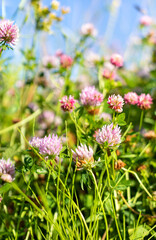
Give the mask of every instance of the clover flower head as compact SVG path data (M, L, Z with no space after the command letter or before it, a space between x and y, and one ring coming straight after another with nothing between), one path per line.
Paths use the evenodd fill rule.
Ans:
M49 69L51 68L55 68L59 66L59 60L57 56L53 55L51 56L44 56L42 60L43 66Z
M73 58L65 54L62 54L60 57L60 63L63 68L68 68L72 66L73 62Z
M53 122L54 124L55 116L55 115L53 111L46 110L44 111L43 112L39 117L38 120L40 124L40 126L43 128L41 129L45 129L48 128Z
M102 128L97 131L96 136L96 141L100 144L104 145L104 147L108 147L112 148L119 145L121 142L121 132L120 127L116 126L113 125L113 123L109 125L104 125Z
M15 176L15 166L10 159L6 160L2 158L1 160L0 158L0 178L4 181L8 182L12 182L14 180Z
M119 95L112 94L114 95L109 96L107 103L108 103L110 108L115 110L116 112L121 113L123 111L124 99L118 94Z
M115 75L115 73L114 72L107 69L104 69L102 75L104 78L109 79L114 79Z
M138 95L134 92L130 92L124 95L124 99L126 104L136 105L138 102Z
M101 112L100 119L103 119L104 121L108 121L112 120L112 118L111 114L103 112L102 114Z
M15 22L8 20L1 20L0 23L0 42L4 42L2 43L12 46L10 47L14 47L14 44L15 46L17 42L19 37L19 29L16 24L13 23Z
M123 57L120 55L115 53L115 54L112 55L110 61L114 66L118 67L122 67L123 65Z
M82 104L82 105L89 106L99 106L103 100L103 95L99 92L96 90L94 86L90 86L85 88L84 88L80 94L80 100Z
M152 24L152 18L146 15L143 15L140 20L140 25L144 26L148 26Z
M74 108L76 106L74 106L76 102L76 101L73 96L70 95L69 98L66 96L63 97L60 101L62 110L65 111L70 111L71 112Z
M138 97L138 104L136 104L140 107L139 108L146 110L146 109L150 109L153 102L152 98L149 93L148 95L147 93L147 95L143 93Z
M49 136L45 136L44 138L38 138L34 137L29 143L34 147L38 148L39 149L39 153L47 157L49 156L53 157L57 157L59 155L62 148L61 138L60 138L56 135L52 134L51 136L49 133Z
M74 153L73 149L72 151L73 155L73 160L76 164L78 168L76 169L79 170L80 170L84 168L92 168L94 166L93 149L90 147L86 147L88 146L82 144L76 148Z
M32 147L37 148L39 149L41 141L41 138L37 137L33 137L29 142L29 143Z
M81 34L84 36L90 36L95 37L97 34L97 30L92 23L85 23L87 24L83 24L81 27Z

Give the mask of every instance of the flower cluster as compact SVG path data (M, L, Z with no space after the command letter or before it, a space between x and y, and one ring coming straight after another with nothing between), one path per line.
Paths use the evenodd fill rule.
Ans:
M120 127L116 126L113 125L113 123L109 125L105 125L100 129L96 132L96 141L100 144L104 144L104 147L113 147L119 145L121 142L121 132Z
M53 0L51 3L52 9L54 10L58 10L60 5L60 2L56 1L58 0Z
M130 92L124 95L124 99L126 104L136 105L138 102L138 95L134 92Z
M14 180L15 176L15 165L9 160L11 159L5 160L2 158L0 161L0 178L4 181L8 182L12 182Z
M60 59L60 63L63 68L68 68L72 66L73 62L73 61L72 57L69 56L65 54L61 54Z
M149 93L148 95L147 93L147 95L143 93L138 97L138 104L136 104L140 107L139 108L146 110L146 109L150 109L151 107L152 102L153 104L152 98Z
M62 148L61 139L56 135L52 134L52 137L49 133L49 136L44 136L46 137L42 138L33 137L31 141L29 142L31 146L39 149L39 153L45 156L57 157L59 155Z
M150 17L146 15L145 15L141 17L140 21L140 25L144 26L148 26L152 24L152 20L151 17Z
M123 65L123 59L121 55L117 54L113 54L110 59L110 61L114 66L118 67L122 67Z
M104 78L109 79L113 79L115 77L115 73L114 72L107 69L104 69L102 75Z
M10 45L12 48L15 44L16 46L17 41L19 37L19 30L16 24L13 23L15 22L8 20L1 20L0 23L0 42L3 44Z
M74 153L73 149L72 151L73 155L73 159L76 164L78 168L76 169L80 170L84 168L91 168L95 165L93 165L94 161L93 154L93 149L91 147L87 148L87 146L82 144L76 148Z
M124 100L119 94L117 95L114 94L114 95L109 96L107 103L108 103L110 108L115 110L116 112L121 113L123 110Z
M65 111L70 111L71 112L74 108L75 106L74 105L76 101L73 96L70 95L69 98L66 96L63 97L60 101L62 110Z
M59 60L56 56L52 55L54 56L44 56L42 62L44 67L49 68L47 69L55 68L59 66Z
M90 36L95 37L97 35L97 31L92 23L85 23L87 24L83 24L81 27L81 34L84 36Z
M80 100L82 104L82 105L89 106L99 106L103 100L103 95L99 92L96 90L94 86L92 86L84 88L80 94Z

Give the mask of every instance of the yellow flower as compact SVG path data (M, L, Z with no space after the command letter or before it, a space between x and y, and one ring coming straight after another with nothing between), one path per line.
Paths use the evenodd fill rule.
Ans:
M56 1L58 0L53 0L51 4L52 9L54 10L58 10L60 5L60 2Z
M62 7L61 10L62 14L68 14L70 11L70 7Z

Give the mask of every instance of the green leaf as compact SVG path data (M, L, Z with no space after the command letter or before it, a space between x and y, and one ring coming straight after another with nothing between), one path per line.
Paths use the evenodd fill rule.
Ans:
M39 174L46 174L47 172L48 171L44 168L39 166L35 166L36 170L36 173Z
M19 147L16 143L15 145L6 149L6 150L2 155L3 158L5 159L12 158L18 151L18 147Z
M120 158L134 158L138 155L134 154L124 154L126 155L121 155Z
M84 184L88 183L87 182L88 176L86 174L82 174L80 182L81 186L81 189L84 190Z
M129 239L132 240L141 240L146 236L148 235L149 231L142 225L138 226L138 227L134 229L130 229L128 230L130 237Z
M0 194L7 192L11 187L12 187L10 183L8 183L4 184L1 188L0 186Z
M126 125L125 118L125 113L122 113L117 116L117 120L116 121L118 125L122 126Z

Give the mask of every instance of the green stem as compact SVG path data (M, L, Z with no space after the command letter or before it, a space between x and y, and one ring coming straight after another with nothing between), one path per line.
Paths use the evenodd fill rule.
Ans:
M131 199L131 193L130 186L128 186L127 189L127 195L128 203L130 203ZM130 172L126 171L126 180L129 180L129 173Z
M118 234L118 235L120 239L121 240L122 240L122 239L119 228L116 214L114 206L113 196L111 192L111 199L113 210L115 221Z
M142 127L143 120L144 110L143 111L142 109L140 118L139 131L140 131Z
M154 198L152 196L146 188L136 173L127 169L123 168L122 167L123 170L133 174L136 178L142 187L151 199Z
M74 123L76 127L76 130L78 128L82 134L83 133L85 136L85 133L82 129L76 122L74 118L72 116L70 112L69 114L71 119Z
M98 188L95 176L93 172L91 171L93 170L87 170L91 173L95 186L99 199L103 213L104 217L105 223L106 228L107 240L109 240L109 238L108 225L105 211L102 200L100 194L98 190Z
M50 181L51 171L51 167L49 170L48 177L46 185L46 196L48 192L49 183Z

